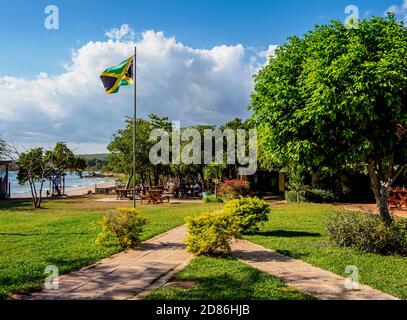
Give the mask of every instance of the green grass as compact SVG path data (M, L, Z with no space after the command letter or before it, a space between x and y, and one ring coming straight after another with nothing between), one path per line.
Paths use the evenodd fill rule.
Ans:
M44 202L44 209L32 210L32 204L25 202L0 202L0 298L4 298L13 293L27 292L41 288L45 277L44 270L49 265L54 265L58 267L61 275L91 264L101 259L120 251L118 247L105 248L95 244L95 239L100 229L92 227L92 223L100 220L101 215L118 206L114 203L97 202L90 199L77 199ZM140 211L149 218L149 222L141 239L145 240L178 226L183 225L185 216L197 214L202 212L219 208L216 204L190 203L186 204L180 204L156 206L140 206Z
M156 300L293 300L314 299L311 297L300 293L293 288L288 286L282 281L265 273L248 266L231 258L216 258L200 257L194 259L187 267L174 276L174 281L192 281L196 284L194 288L184 289L178 287L168 286L155 290L148 295L145 299Z
M330 215L342 208L329 205L305 204L292 204L273 207L269 222L264 226L258 234L246 237L246 239L289 256L306 261L311 264L331 271L346 278L345 267L352 264L358 268L361 282L380 290L403 299L407 299L407 258L394 256L384 256L359 252L352 249L335 247L329 244L325 228L326 222Z

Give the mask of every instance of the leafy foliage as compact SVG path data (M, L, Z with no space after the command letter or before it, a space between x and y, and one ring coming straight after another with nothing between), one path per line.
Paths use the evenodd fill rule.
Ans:
M235 222L235 217L228 212L222 211L216 211L218 212L204 213L195 217L186 217L188 235L186 239L187 251L197 255L213 255L219 250L229 252L230 250L230 241L235 237L239 236L238 228Z
M407 157L407 64L405 57L407 52L407 29L395 20L392 14L385 18L374 17L360 22L358 29L348 29L340 22L333 22L328 25L318 26L301 38L293 37L278 49L275 58L271 58L268 65L260 71L255 80L256 84L250 107L254 111L250 122L255 124L260 133L259 141L263 159L281 166L299 162L308 171L323 167L335 169L351 164L364 164L368 169L382 218L388 222L392 221L386 205L388 190L396 178L405 168Z
M327 229L329 236L331 242L341 247L354 247L362 251L387 255L394 254L403 255L407 255L407 221L403 219L397 220L392 226L386 226L378 216L358 213L348 213L346 214L338 214L332 217L327 224Z
M315 203L332 203L337 200L335 196L332 191L312 188L307 188L300 191L296 191L292 190L285 193L285 197L288 203L308 202Z
M226 203L223 209L224 212L231 214L234 218L237 225L240 233L245 234L255 233L255 232L259 231L259 224L266 223L269 219L269 213L271 212L269 204L265 201L258 198L241 197L240 199L233 200Z
M244 180L225 180L220 186L220 197L225 200L230 200L237 199L240 197L244 197L249 195L250 193L250 184L248 181Z
M43 185L45 179L54 179L61 176L67 171L76 172L81 175L86 165L86 161L80 157L76 157L66 144L61 142L56 144L55 149L46 151L42 148L33 148L24 153L20 154L16 163L18 167L17 181L22 185L29 183L34 204L37 209L41 206ZM39 187L35 184L39 182Z
M203 201L206 203L221 203L224 201L221 198L217 197L214 195L203 196Z
M118 245L122 248L136 248L140 245L142 232L144 227L148 222L147 218L140 216L140 213L134 209L123 208L115 210L117 212L111 212L104 216L99 224L101 225L102 229L101 233L97 236L96 243L105 246Z

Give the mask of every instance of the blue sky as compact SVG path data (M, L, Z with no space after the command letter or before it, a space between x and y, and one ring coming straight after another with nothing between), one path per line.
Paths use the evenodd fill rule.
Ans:
M77 48L86 42L104 39L105 31L123 24L128 24L137 32L148 30L164 31L167 36L175 36L178 41L195 48L209 48L221 44L232 45L240 43L248 47L264 47L271 43L281 43L290 35L304 33L316 23L325 23L331 19L345 19L344 8L350 4L358 5L362 19L367 14L382 15L387 8L402 0L361 0L357 1L343 0L294 0L288 1L266 0L127 0L118 1L90 0L85 1L79 0L1 0L0 37L3 43L0 53L0 76L10 75L30 77L42 71L54 74L63 71L63 66L70 58L70 50ZM60 11L60 31L48 31L43 27L44 9L48 4L56 4Z
M407 19L407 0L334 0L283 0L123 0L119 1L93 0L0 0L0 41L0 136L22 147L50 146L59 141L64 141L81 153L105 152L107 144L116 130L122 127L125 117L132 115L132 88L122 88L120 93L112 96L106 95L99 77L101 71L122 61L132 55L134 46L138 45L138 116L146 117L150 113L168 117L174 121L181 121L181 125L202 124L220 124L237 117L245 119L250 115L247 109L253 87L253 76L262 67L278 45L283 43L288 36L304 34L316 24L328 23L332 19L346 20L347 15L344 11L348 5L357 5L361 19L374 15L382 16L390 7L400 19ZM59 30L48 30L44 27L45 7L51 4L59 8Z

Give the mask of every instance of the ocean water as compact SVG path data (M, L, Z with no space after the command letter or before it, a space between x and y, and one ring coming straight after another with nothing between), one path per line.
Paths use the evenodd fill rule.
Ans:
M79 188L82 187L94 186L95 184L98 185L103 183L112 181L112 178L80 178L80 176L74 173L67 173L65 180L65 188L66 190ZM22 186L18 184L17 178L17 172L9 172L9 179L11 190L11 196L30 196L30 188L28 184ZM46 192L49 188L49 183L48 181L44 183L43 190L43 194L46 194Z

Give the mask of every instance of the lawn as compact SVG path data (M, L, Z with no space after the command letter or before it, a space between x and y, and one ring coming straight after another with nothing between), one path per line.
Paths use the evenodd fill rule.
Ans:
M91 223L98 221L103 214L116 207L116 203L96 202L94 198L78 198L67 200L44 202L44 209L32 210L31 203L17 202L0 202L0 298L4 298L13 293L26 292L40 288L43 283L45 266L56 265L63 274L90 264L119 251L118 247L106 248L96 245L94 241L99 230L93 227ZM299 259L346 277L345 268L349 265L355 265L359 270L361 282L403 299L407 299L407 258L362 253L354 250L334 247L328 243L325 227L326 221L334 212L344 211L340 206L309 204L297 204L293 205L273 205L269 223L266 223L257 234L245 237L249 240L289 256ZM195 282L195 288L184 289L173 287L164 287L153 292L148 298L153 299L307 299L308 297L297 292L277 279L230 258L195 258L190 265L175 276L178 281L189 280ZM143 241L183 224L185 216L218 209L223 205L194 203L153 206L143 205L140 210L150 221L143 234Z
M97 198L89 199L78 198L69 200L49 201L44 203L44 209L33 210L30 202L0 202L0 298L4 298L13 293L26 292L41 288L45 277L44 270L49 265L58 266L60 274L64 274L95 262L119 251L118 247L106 248L96 245L94 241L99 230L93 227L92 223L100 220L102 214L118 206L116 203L109 203L93 201ZM183 225L185 216L197 214L202 212L219 208L219 204L188 203L157 206L141 206L140 211L151 220L146 227L142 237L145 240L178 226Z
M185 283L186 281L195 285L194 287L166 286L156 290L149 294L145 299L158 300L293 300L314 299L314 298L304 294L299 293L296 289L288 286L282 281L263 272L257 270L231 258L216 258L201 257L193 259L189 266L188 266L177 274L173 279L175 283Z
M350 249L333 247L328 242L325 226L328 217L336 211L344 211L341 207L330 205L306 204L295 204L291 205L281 205L273 207L269 222L264 226L258 234L246 237L246 239L289 256L303 260L313 265L329 270L346 278L345 267L352 264L358 268L361 282L387 293L407 300L407 258L392 256L383 256L363 253Z

